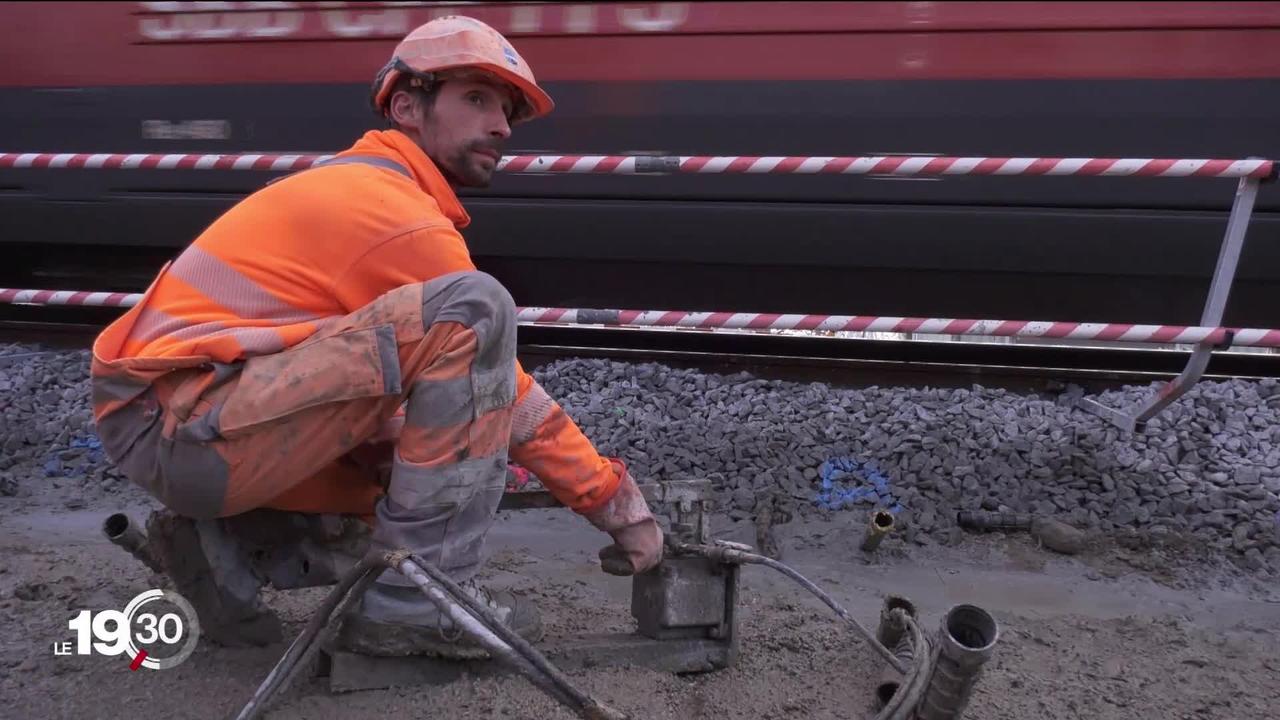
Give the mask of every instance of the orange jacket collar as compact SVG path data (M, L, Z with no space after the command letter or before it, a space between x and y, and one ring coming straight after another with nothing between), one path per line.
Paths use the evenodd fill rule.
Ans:
M470 222L470 217L461 204L455 192L434 163L419 146L399 130L368 131L348 150L341 152L338 156L355 155L372 155L386 158L401 163L409 169L420 188L436 200L443 214L459 229L465 228Z

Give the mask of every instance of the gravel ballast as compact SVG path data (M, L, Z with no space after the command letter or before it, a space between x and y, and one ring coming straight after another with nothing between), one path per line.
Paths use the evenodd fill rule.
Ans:
M544 365L532 373L604 453L623 458L637 477L646 480L711 479L717 490L719 508L738 520L753 518L767 506L777 516L864 512L876 505L897 502L906 540L922 544L955 542L955 511L981 509L1050 515L1086 530L1110 534L1132 531L1187 536L1232 555L1250 571L1280 570L1280 387L1274 380L1203 382L1136 434L1126 434L1061 399L1031 397L999 389L839 388L824 384L755 379L745 374L723 376L647 363L570 359ZM0 496L19 496L52 479L82 484L79 501L87 505L128 485L106 461L94 435L89 400L88 351L44 351L34 345L0 344ZM1101 393L1099 400L1111 407L1126 407L1150 395L1151 385Z

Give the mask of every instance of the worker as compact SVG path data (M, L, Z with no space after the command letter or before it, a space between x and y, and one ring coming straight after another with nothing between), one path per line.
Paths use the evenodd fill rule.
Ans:
M167 508L148 524L151 545L179 590L196 608L206 635L224 644L262 644L279 639L279 621L259 595L281 557L296 557L343 518L363 517L374 549L409 549L444 571L530 641L542 635L537 610L515 594L488 590L474 579L506 484L509 459L535 473L553 496L613 539L600 553L605 571L626 575L651 570L661 559L663 534L622 460L602 457L571 419L517 363L514 299L496 279L475 269L461 232L470 221L454 190L488 185L515 125L547 115L554 106L524 59L500 33L473 18L450 16L428 22L405 36L372 85L372 103L391 127L367 133L332 160L267 184L224 213L156 277L139 304L103 331L93 346L92 377L94 413L104 449L125 475ZM414 585L386 569L344 623L341 638L349 649L370 654L474 657L477 651ZM302 587L324 572L301 562L292 583Z

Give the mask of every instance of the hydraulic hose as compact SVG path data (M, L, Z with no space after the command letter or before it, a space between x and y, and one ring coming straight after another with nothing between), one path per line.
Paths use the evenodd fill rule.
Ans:
M821 600L861 634L868 644L880 654L885 661L904 675L901 685L893 696L875 716L873 720L910 720L929 688L937 659L936 653L914 617L909 603L892 608L890 612L906 633L912 649L911 657L916 661L909 666L855 619L829 595L798 572L784 564L766 557L724 544L712 545L693 545L669 541L669 546L676 553L697 555L721 562L744 564L760 564L778 571L799 584Z
M856 629L870 646L889 664L905 674L909 668L895 656L892 650L883 644L829 595L791 567L770 558L726 545L693 545L670 541L669 545L676 553L697 555L721 562L736 564L759 564L773 569L788 577L817 597L847 623Z
M525 639L496 617L489 608L465 591L451 578L437 568L425 562L418 555L409 555L407 559L433 581L444 587L452 599L465 607L468 612L486 625L496 636L536 670L536 674L529 674L530 679L544 679L563 695L572 701L564 703L587 718L624 719L626 715L600 703L575 687L563 673Z
M874 718L874 720L911 720L926 691L934 668L935 656L926 637L915 619L898 610L901 615L901 621L906 628L910 639L915 663L903 678L902 684L894 695Z
M253 720L263 713L272 697L291 682L322 644L316 641L327 628L340 605L340 617L365 591L383 568L391 567L413 581L428 598L492 654L507 661L536 686L583 717L592 720L625 720L628 716L605 705L575 687L564 674L531 645L495 616L492 610L464 590L446 574L412 553L401 551L385 554L371 553L341 577L337 586L329 593L304 630L297 637L242 710L236 720ZM873 720L911 720L928 693L940 693L932 685L940 650L930 643L913 616L909 602L887 609L896 627L901 627L911 648L911 665L899 657L848 613L834 599L790 566L735 546L682 544L668 538L668 546L673 553L700 556L722 563L763 565L778 571L811 592L861 635L889 664L903 674L901 685ZM959 687L939 686L946 697L957 694L966 700L977 672L972 672ZM988 641L980 642L981 660L985 660L995 639L993 630ZM939 703L953 709L955 718L964 709L962 703Z
M301 661L304 656L309 657L319 645L316 641L322 630L328 627L335 608L341 603L344 611L354 600L359 598L376 577L378 571L386 566L386 559L378 553L370 553L341 577L337 585L326 597L305 628L293 642L238 715L236 720L254 720L265 710L270 699L294 677L299 667L305 666Z
M911 643L912 639L901 619L903 612L915 620L916 610L913 604L905 597L890 594L884 600L876 633L877 639L887 647L892 647L896 656L906 664L910 664L914 659L914 649ZM891 667L884 667L876 684L875 693L881 709L894 697L903 682L902 673Z
M489 626L488 617L473 615L447 594L427 573L424 568L409 558L404 558L399 564L397 569L420 589L458 627L473 638L494 656L510 664L527 677L538 687L560 702L572 708L583 705L543 674L523 655L497 635ZM456 597L462 597L465 593L459 593Z
M237 716L237 720L255 720L264 712L273 696L290 683L322 645L316 641L335 615L341 617L377 577L380 570L391 567L417 584L427 597L495 655L509 662L535 685L588 720L626 720L626 715L603 704L578 689L536 649L494 616L491 611L436 568L415 555L402 551L385 554L370 553L340 578L336 587L328 594L315 614Z

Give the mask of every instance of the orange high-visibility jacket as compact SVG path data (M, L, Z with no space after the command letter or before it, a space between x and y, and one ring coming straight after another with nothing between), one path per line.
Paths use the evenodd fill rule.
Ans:
M94 345L95 358L101 363L127 358L147 358L146 367L190 367L196 359L223 362L279 351L305 340L324 319L349 314L395 288L456 272L476 270L460 232L471 220L452 189L427 155L405 134L393 130L369 132L339 156L385 157L411 171L413 180L394 170L356 163L315 168L253 193L213 223L185 252L199 254L203 276L179 277L172 272L161 274L142 303L105 330ZM520 442L512 441L511 457L538 475L559 500L578 512L589 512L609 501L620 483L611 463L600 456L580 430L517 364L517 417L540 424ZM105 416L119 406L108 406L94 411Z

